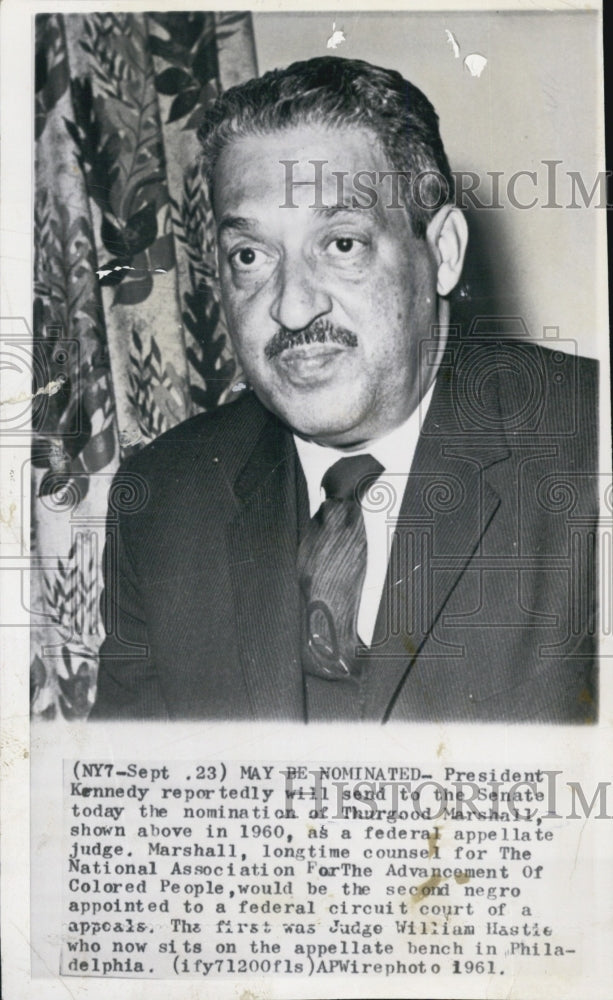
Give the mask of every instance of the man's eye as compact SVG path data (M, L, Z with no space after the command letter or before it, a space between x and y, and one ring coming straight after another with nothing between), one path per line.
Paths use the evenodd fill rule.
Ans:
M364 247L362 241L352 237L346 237L344 236L333 239L328 246L328 250L331 255L336 258L356 256Z
M241 270L253 269L262 263L265 256L263 252L250 247L243 247L230 254L230 261L233 266Z
M334 240L333 245L341 254L347 254L351 252L354 247L355 242L352 238L346 237L342 237Z

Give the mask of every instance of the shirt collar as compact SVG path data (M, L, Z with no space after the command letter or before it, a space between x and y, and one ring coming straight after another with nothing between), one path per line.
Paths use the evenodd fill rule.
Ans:
M434 382L408 419L387 434L364 444L362 448L349 452L337 448L322 446L312 441L308 441L294 435L294 440L307 485L311 517L316 512L325 496L321 486L322 479L328 469L339 459L355 455L370 454L382 465L385 471L400 475L408 476L422 425L432 398Z

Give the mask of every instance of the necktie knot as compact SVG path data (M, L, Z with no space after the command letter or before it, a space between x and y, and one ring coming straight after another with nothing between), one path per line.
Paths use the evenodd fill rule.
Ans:
M380 475L384 471L384 467L370 454L362 454L341 459L331 466L322 478L322 485L328 500L355 501L360 502L365 492Z

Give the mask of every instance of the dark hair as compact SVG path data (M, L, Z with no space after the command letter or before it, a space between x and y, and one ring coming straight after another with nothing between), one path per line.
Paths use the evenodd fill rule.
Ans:
M409 174L412 182L420 175L418 200L411 196L405 184L401 185L413 229L417 236L423 237L429 220L443 204L454 201L454 185L447 158L440 136L436 111L423 93L395 71L377 67L363 61L325 56L294 63L285 69L277 69L228 90L206 111L198 135L203 147L204 171L210 190L216 162L224 147L235 138L266 134L303 124L366 127L376 134L387 156L391 168Z

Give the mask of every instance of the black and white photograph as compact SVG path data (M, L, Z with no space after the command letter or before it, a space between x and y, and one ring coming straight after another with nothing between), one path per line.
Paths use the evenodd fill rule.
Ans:
M585 313L568 318L566 302L535 304L549 324L521 309L524 284L561 265L535 246L497 255L491 248L534 229L534 214L575 203L579 240L584 215L604 195L593 175L567 169L562 150L542 144L519 171L499 154L489 163L497 126L479 113L477 91L499 104L485 56L454 54L459 42L439 18L403 15L410 48L440 42L428 89L439 83L443 55L463 102L444 92L432 99L398 69L351 57L339 40L323 53L257 74L257 34L250 13L38 15L37 22L34 345L58 390L35 405L33 528L37 552L63 556L54 570L37 572L40 648L33 647L34 712L100 719L237 719L594 722L597 717L597 637L598 381L596 332ZM456 151L461 169L452 172L439 117L478 121L482 148ZM400 27L399 15L380 15L376 33L381 43ZM268 43L282 31L278 16L261 15L261 33ZM541 106L516 120L525 130L543 117ZM108 528L93 528L109 496ZM99 567L106 579L99 612ZM315 16L295 15L313 29Z
M396 10L164 8L164 4L5 2L3 27L2 430L5 783L17 823L5 849L4 924L16 885L29 918L30 972L6 959L7 1000L60 995L210 997L607 997L611 867L610 803L613 508L610 429L602 19L601 5L407 5ZM30 837L30 858L13 871L8 849ZM13 37L32 51L22 66Z

